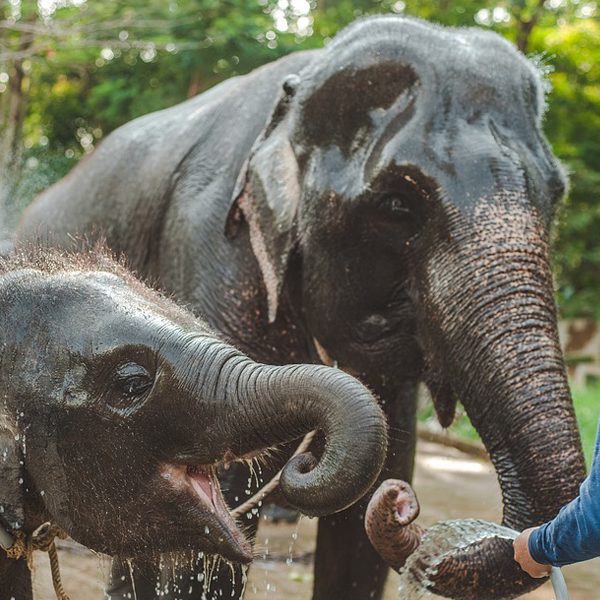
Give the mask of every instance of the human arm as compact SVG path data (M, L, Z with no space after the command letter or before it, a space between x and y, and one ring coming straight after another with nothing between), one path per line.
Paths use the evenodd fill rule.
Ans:
M513 544L515 561L518 562L522 569L534 578L540 578L549 575L551 567L549 564L543 564L536 561L531 555L528 544L531 533L535 531L536 528L530 528L523 531L515 540Z
M579 496L562 508L557 517L539 527L524 531L515 541L515 558L526 572L535 577L544 576L548 571L547 565L562 566L600 556L600 440L597 436L595 451L590 474L581 486Z

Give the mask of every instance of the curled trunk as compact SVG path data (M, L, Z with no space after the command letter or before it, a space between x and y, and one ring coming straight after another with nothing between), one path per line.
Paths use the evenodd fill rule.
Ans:
M311 365L269 366L256 363L224 346L216 346L214 359L221 363L218 380L212 385L212 394L217 398L225 394L225 403L214 402L214 413L218 431L211 445L222 453L240 456L299 438L313 429L321 431L325 439L325 449L317 463L308 453L297 455L284 466L280 481L281 489L288 502L305 514L316 516L326 515L345 509L363 496L375 482L382 468L387 449L387 433L385 417L373 395L356 379L336 369Z
M382 468L387 448L385 419L376 401L366 388L355 379L337 370L326 367L312 367L300 365L289 367L262 367L252 371L247 375L245 391L241 393L241 402L263 414L267 423L270 415L270 445L296 438L314 429L322 430L325 438L325 449L318 463L311 468L312 463L305 454L296 457L287 463L283 470L280 481L282 492L291 504L306 514L320 516L343 510L363 496L373 485ZM239 434L239 449L243 452L264 439L262 433L258 439L252 435L253 430L243 429Z

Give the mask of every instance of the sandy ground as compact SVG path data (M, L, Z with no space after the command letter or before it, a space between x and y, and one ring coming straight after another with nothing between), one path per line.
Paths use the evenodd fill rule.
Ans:
M420 441L414 486L417 491L422 507L419 523L426 525L450 518L474 517L498 521L501 514L499 488L490 463L474 459L456 450ZM312 578L311 562L317 522L303 517L297 525L275 524L267 521L261 522L257 543L262 555L268 558L257 560L251 569L245 595L246 600L308 600L311 594ZM107 559L96 556L79 547L61 550L61 566L64 585L72 600L101 600L103 587L109 565ZM591 600L600 596L600 558L593 561L564 569L571 600ZM38 553L35 572L35 600L54 600L47 558ZM550 600L554 598L550 583L521 598L529 600ZM398 600L397 574L391 574L386 590L385 600Z

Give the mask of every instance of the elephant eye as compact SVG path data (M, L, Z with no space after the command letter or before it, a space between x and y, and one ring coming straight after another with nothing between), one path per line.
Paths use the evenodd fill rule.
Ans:
M414 228L417 220L417 216L414 209L414 203L410 198L397 194L392 194L382 197L378 204L376 214L376 218L383 226L396 227L407 227Z
M391 196L383 200L383 207L391 214L395 216L402 217L411 215L411 211L403 198L396 196Z
M421 213L415 205L415 201L409 194L394 194L382 196L370 221L370 226L373 227L379 240L384 241L395 247L403 247L412 240L421 228L422 218Z
M115 374L115 381L116 387L122 398L131 399L139 398L149 391L153 384L153 380L147 369L140 365L135 363L127 363L118 367Z

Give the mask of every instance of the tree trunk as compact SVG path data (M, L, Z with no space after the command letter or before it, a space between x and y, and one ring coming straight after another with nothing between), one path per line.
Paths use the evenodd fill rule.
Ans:
M24 55L33 45L34 33L30 31L22 31L19 35L14 58L8 70L9 76L8 88L4 95L5 97L0 115L2 128L0 132L0 208L6 209L18 180L21 160L23 125L26 113L27 98L26 77L24 66L25 59ZM28 20L33 23L37 18L37 13Z
M7 105L6 120L2 136L2 156L3 172L11 172L19 162L23 124L25 113L26 96L24 88L25 73L24 72L22 59L16 59L11 70L8 91L8 98Z
M190 80L188 87L187 94L187 99L197 95L200 91L201 87L201 80L199 71L194 71Z
M544 0L538 0L530 18L524 18L523 12L523 8L516 15L516 22L517 34L516 43L519 50L525 54L528 52L530 38L532 32L542 15L544 10Z

